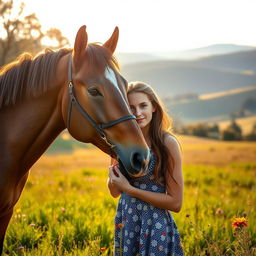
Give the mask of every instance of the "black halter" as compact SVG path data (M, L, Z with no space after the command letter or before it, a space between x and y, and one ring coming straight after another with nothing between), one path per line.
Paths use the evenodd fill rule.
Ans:
M75 94L75 92L72 79L72 58L70 55L69 59L68 68L68 81L70 99L68 108L67 117L67 128L69 131L72 109L72 105L74 104L77 108L79 111L96 130L104 141L110 146L113 148L116 145L114 145L108 141L106 135L104 131L105 128L108 128L117 124L124 121L137 118L133 115L125 116L111 122L102 124L97 124L83 108L77 100Z

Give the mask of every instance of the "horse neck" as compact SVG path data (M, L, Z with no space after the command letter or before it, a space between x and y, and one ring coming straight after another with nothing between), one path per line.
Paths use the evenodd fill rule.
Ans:
M0 129L2 139L0 139L0 154L6 159L11 159L10 162L6 161L5 165L9 169L14 170L18 168L22 177L45 151L61 131L65 129L65 125L61 114L62 96L64 92L64 84L58 83L54 81L49 90L42 95L36 98L25 99L23 102L11 107L5 108L0 111L0 119L4 120L4 125Z

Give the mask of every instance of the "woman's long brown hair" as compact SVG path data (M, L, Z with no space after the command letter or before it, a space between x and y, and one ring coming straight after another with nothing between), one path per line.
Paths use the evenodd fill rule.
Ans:
M174 163L173 158L169 160L170 154L167 152L169 151L165 145L164 141L166 136L169 134L174 136L171 131L171 123L172 125L171 119L168 115L166 110L163 104L151 86L143 82L137 81L129 83L128 90L128 94L134 92L138 92L145 93L155 108L155 112L153 112L152 118L149 129L149 133L151 144L151 148L156 156L156 165L153 172L155 180L160 184L166 183L162 181L162 177L166 177L166 171L170 172L173 178L172 172Z

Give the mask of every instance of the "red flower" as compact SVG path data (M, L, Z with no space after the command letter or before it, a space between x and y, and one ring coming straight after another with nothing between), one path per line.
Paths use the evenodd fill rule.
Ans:
M162 236L166 236L166 232L162 232Z
M247 227L248 225L247 220L243 217L241 218L234 218L232 225L233 229L235 230L240 228L240 229L244 227Z

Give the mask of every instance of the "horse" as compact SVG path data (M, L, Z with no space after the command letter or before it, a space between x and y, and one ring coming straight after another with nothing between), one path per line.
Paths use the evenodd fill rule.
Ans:
M122 77L117 61L113 55L117 45L120 30L116 27L110 38L104 44L96 43L88 43L88 36L86 30L86 26L82 26L77 32L73 49L64 48L54 51L49 49L35 56L25 53L21 55L13 62L1 68L0 73L0 165L0 256L2 252L5 233L13 212L13 208L19 199L29 174L29 170L61 132L66 128L73 138L82 142L91 143L112 157L118 160L124 174L131 176L140 176L144 174L150 157L150 151L139 127L129 108L127 97L127 81Z

